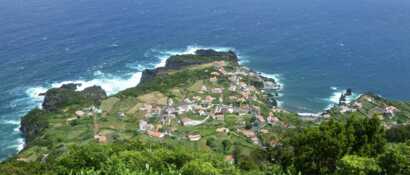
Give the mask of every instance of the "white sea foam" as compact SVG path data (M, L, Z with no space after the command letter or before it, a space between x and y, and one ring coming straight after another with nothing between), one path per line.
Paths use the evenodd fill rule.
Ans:
M281 101L277 100L277 107L282 107L283 105L283 101Z
M23 138L19 138L17 139L13 142L15 143L7 147L8 148L12 149L16 149L18 152L22 150L24 147L25 143Z
M332 87L330 88L334 91L330 97L325 99L323 99L329 103L325 110L332 108L334 105L339 103L340 98L342 94L346 92L345 90L338 90L341 88L336 87ZM361 95L353 92L351 96L347 96L346 98L346 102L349 103L355 100Z
M302 112L298 113L299 116L306 117L320 117L321 115L321 113L313 113Z
M280 86L280 89L278 90L283 90L284 86L283 81L282 83L283 79L282 75L278 74L269 74L261 72L260 73L261 75L268 78L274 79L276 83Z
M20 123L20 121L16 120L4 120L0 122L0 123L5 124L15 125L19 125Z
M100 86L110 95L114 94L122 90L135 86L139 83L141 76L141 72L130 73L130 74L123 76L115 76L108 74L103 73L99 71L94 72L95 79L87 80L70 80L53 83L49 85L45 86L41 86L33 87L27 89L26 94L30 97L36 102L42 102L44 98L43 96L40 96L40 94L46 92L50 88L55 88L60 87L65 84L72 83L80 84L77 90L83 90L88 87L94 86L95 85Z
M30 101L32 101L32 103L37 104L35 105L39 108L41 108L41 104L44 99L44 96L40 96L40 94L46 92L48 88L46 87L39 86L37 87L32 87L28 88L25 92L28 96Z
M18 140L17 138L17 147L16 148L18 152L22 150L23 150L23 149L25 145L25 143L23 138L19 138Z
M283 90L284 86L284 84L282 82L283 79L281 75L279 74L269 74L261 72L259 72L260 74L261 75L265 77L273 79L279 86L279 90L280 91ZM283 107L283 101L281 101L277 99L276 98L278 108L279 107ZM283 93L278 92L278 96L279 98L283 97Z

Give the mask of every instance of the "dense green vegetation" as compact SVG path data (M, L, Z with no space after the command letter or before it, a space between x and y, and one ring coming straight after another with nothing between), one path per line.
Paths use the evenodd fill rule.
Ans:
M175 87L185 88L194 83L198 80L204 79L208 79L210 77L210 73L215 70L211 68L205 69L198 69L179 71L165 75L159 76L150 81L147 82L139 86L125 90L118 94L117 96L122 97L135 97L139 95L143 94L147 92L157 91L161 92L165 94L169 94L168 92Z
M283 146L278 148L273 151L274 157L280 157L279 162L285 167L290 167L305 174L329 174L334 173L337 169L337 162L340 161L345 162L342 160L348 161L343 156L350 155L354 155L366 157L376 157L384 151L385 142L383 127L378 119L374 118L360 118L354 115L345 119L332 119L323 123L317 127L312 127L304 129L293 137L288 138Z
M1 164L0 172L7 174L196 174L200 175L219 174L295 174L300 173L307 174L410 174L410 142L404 143L390 143L386 142L385 132L381 121L376 118L365 118L358 115L351 115L344 118L331 119L317 126L305 128L292 133L282 141L282 144L264 149L246 147L233 143L229 140L225 140L219 143L215 137L208 138L205 143L211 148L207 151L192 145L180 144L176 141L156 141L144 139L140 137L126 141L118 141L108 145L94 144L85 144L81 146L72 146L64 153L51 153L44 163L36 162L25 163L20 161L10 160ZM224 153L232 149L233 163L224 160Z

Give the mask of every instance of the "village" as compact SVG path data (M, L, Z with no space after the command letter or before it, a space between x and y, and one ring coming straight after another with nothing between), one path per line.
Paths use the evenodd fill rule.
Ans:
M241 121L238 125L214 127L216 133L229 133L237 135L241 135L248 139L251 143L261 145L259 134L271 134L271 131L265 126L278 126L284 128L294 127L286 122L280 120L275 114L288 112L274 105L268 106L269 111L262 111L261 107L267 107L266 100L273 100L277 96L271 95L277 93L281 87L273 80L263 77L259 74L245 67L237 66L232 69L226 69L227 63L223 61L212 62L212 65L215 71L209 73L209 79L201 80L200 86L196 88L193 92L181 99L167 97L165 104L143 103L137 110L139 115L136 127L136 132L141 133L154 138L176 137L194 142L202 139L203 135L195 131L195 127L215 121L224 124L226 115L235 116L236 121ZM94 139L101 143L107 143L107 136L100 131L97 116L104 116L106 112L94 106L75 111L75 117L68 118L66 122L71 122L79 118L90 117L93 119L93 127ZM348 113L360 111L363 107L364 103L372 103L373 99L367 96L364 96L359 100L349 103L343 101L336 107L340 113ZM380 114L388 119L393 117L399 110L393 106L385 106L385 108L375 108L370 112ZM329 118L330 113L324 113L319 117L302 117L302 120L307 121L316 122L324 118ZM183 128L192 128L190 132L185 133L182 135L175 134L177 130ZM130 117L127 113L119 111L116 115L119 119ZM247 122L246 118L250 118L251 122Z
M139 118L136 122L136 132L141 133L153 138L177 137L194 142L202 139L203 137L199 132L195 132L195 127L206 124L212 121L216 121L223 124L221 127L214 127L216 133L228 133L242 136L254 144L260 145L259 133L266 134L270 132L265 126L273 126L290 127L287 123L280 120L274 113L286 112L286 111L274 105L267 105L266 100L274 101L277 93L281 88L275 80L264 77L257 73L245 67L237 66L229 67L225 61L217 61L212 63L213 72L203 72L210 75L209 79L201 80L200 86L193 90L193 92L181 99L167 97L165 104L145 103L140 104L136 115L131 115L126 112L119 111L114 114L118 120L122 120L126 118L134 117ZM95 140L100 143L108 143L109 136L101 131L101 123L110 115L108 111L95 106L91 106L74 112L74 117L70 117L66 119L67 123L75 124L77 119L88 118L92 118L92 128ZM237 125L229 127L224 125L225 115L235 116L235 120L240 121ZM181 135L174 134L180 128L192 128L192 131ZM270 109L262 112L261 107Z
M168 98L166 106L154 106L150 104L146 104L138 110L144 112L144 119L139 120L139 126L138 131L146 134L152 137L161 138L172 135L174 129L173 123L183 127L194 127L205 123L210 120L224 121L224 116L228 114L234 114L240 116L250 115L256 118L259 126L267 124L273 125L280 124L280 120L270 112L268 116L262 116L259 106L254 105L250 105L246 102L253 101L257 101L259 95L263 95L266 91L277 91L281 87L273 81L264 80L260 75L245 68L241 67L231 71L224 70L225 62L223 61L213 63L217 71L211 73L209 83L216 85L221 78L227 78L229 82L228 88L220 87L211 88L205 85L202 85L196 96L187 97L177 103L172 98ZM259 144L256 132L260 131L256 128L249 128L247 129L238 127L237 130L245 136L249 138L254 144ZM263 89L259 89L243 81L243 77L250 77L264 83ZM196 133L192 133L185 136L189 141L197 141L201 139L201 135ZM231 132L227 127L216 128L216 132ZM159 123L150 123L150 118L159 118ZM233 93L238 93L239 95L224 96L226 91ZM202 119L192 119L187 116L197 116ZM224 101L224 99L229 99L229 102Z

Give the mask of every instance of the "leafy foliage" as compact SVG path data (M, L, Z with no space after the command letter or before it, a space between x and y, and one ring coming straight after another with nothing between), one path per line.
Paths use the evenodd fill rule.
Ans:
M359 118L353 115L346 120L340 120L332 119L323 123L318 127L314 127L303 129L295 136L286 141L284 146L273 151L273 158L277 158L277 162L282 164L285 167L295 167L296 171L300 171L306 174L330 174L336 172L336 162L348 154L352 154L364 156L374 157L383 152L383 149L385 144L384 131L380 121L375 118ZM346 161L341 162L346 163Z
M373 174L375 175L380 173L381 169L374 158L361 157L356 155L347 155L338 161L338 169L336 174L341 174L341 175L345 174L356 175L369 175Z

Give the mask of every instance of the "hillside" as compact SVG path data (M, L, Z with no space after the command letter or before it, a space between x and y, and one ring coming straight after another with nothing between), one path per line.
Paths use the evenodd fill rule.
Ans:
M404 128L408 127L410 114L410 103L390 101L369 93L362 96L350 103L342 103L325 112L319 117L311 119L304 118L277 106L276 95L281 87L274 79L267 78L252 70L238 64L238 59L234 52L218 52L211 50L198 50L195 54L171 56L167 61L165 67L144 71L139 85L108 97L101 88L94 86L78 92L76 84L69 84L47 91L42 109L34 109L22 118L21 129L26 141L26 146L21 152L0 165L0 173L13 174L213 174L317 174L384 174L409 173L410 154L409 133ZM382 163L385 161L397 161L394 168Z

